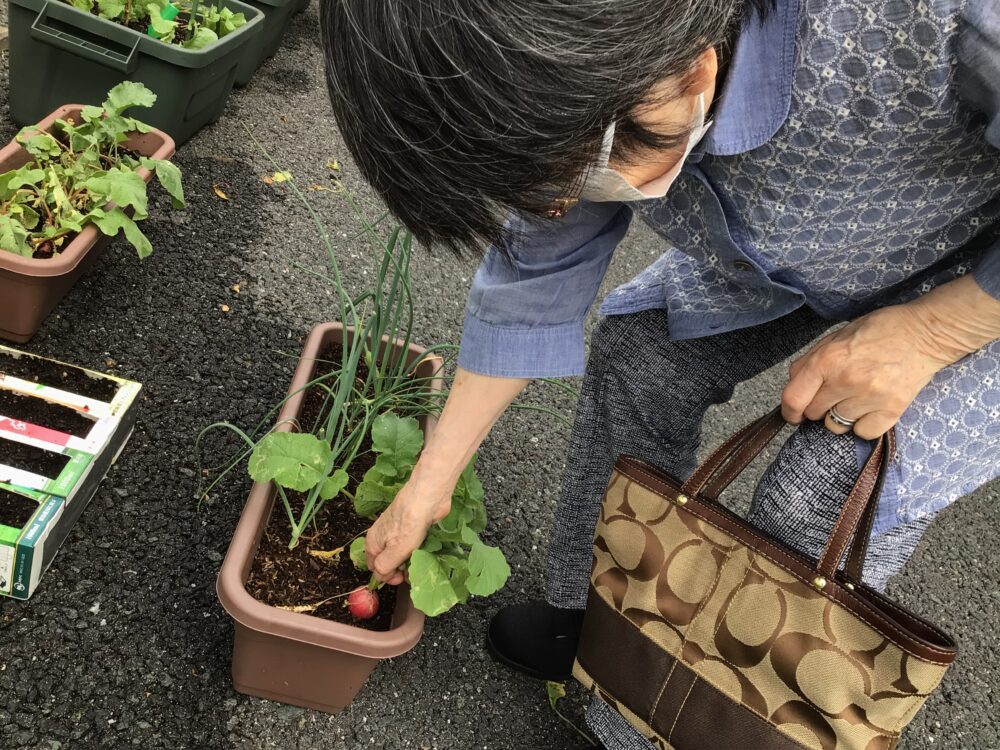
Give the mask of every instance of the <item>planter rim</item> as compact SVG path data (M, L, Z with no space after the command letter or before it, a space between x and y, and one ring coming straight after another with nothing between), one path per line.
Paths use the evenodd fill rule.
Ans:
M425 615L414 607L408 596L397 598L397 604L404 607L400 624L387 631L374 631L309 615L282 610L259 601L246 590L245 577L257 549L257 530L267 519L275 489L272 483L254 483L231 541L217 580L216 592L226 612L241 625L255 631L321 647L370 658L385 659L401 655L413 648L422 636ZM331 332L340 333L351 328L336 322L317 324L309 334L289 389L293 395L285 402L277 418L278 431L291 431L291 420L298 414L305 396L304 386L310 379L313 361L318 357L324 338ZM411 342L408 351L411 357L420 357L426 350ZM439 374L431 384L432 390L440 390L443 382ZM428 436L433 426L433 419L429 417L425 432ZM409 590L402 585L400 594Z
M50 277L59 276L72 272L83 260L102 235L94 224L88 224L65 248L62 252L50 259L39 259L21 256L11 252L0 250L0 269L31 277ZM55 110L35 126L35 130L42 132L52 132L56 121L81 112L84 105L68 104ZM174 140L162 130L151 128L147 134L157 137L162 143L151 153L140 153L148 158L169 159L176 151ZM27 152L14 138L0 150L0 166L14 155ZM152 173L143 167L135 170L146 183L150 181Z
M243 0L243 2L252 6L261 5L276 8L282 8L288 5L292 5L300 0Z
M239 0L213 0L224 6L231 6L246 16L246 24L214 43L196 51L160 41L134 29L79 9L62 0L10 0L10 2L35 11L42 11L51 6L57 7L60 14L75 15L80 22L80 27L95 32L102 27L116 29L100 35L108 38L123 35L118 41L125 39L135 39L135 45L141 45L143 53L181 66L200 68L226 53L230 47L241 44L245 37L254 36L260 32L265 14L260 10Z

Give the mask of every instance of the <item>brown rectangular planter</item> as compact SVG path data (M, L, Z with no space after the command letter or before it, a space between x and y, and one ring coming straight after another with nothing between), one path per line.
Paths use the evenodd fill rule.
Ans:
M232 675L235 689L242 693L331 713L338 712L351 702L379 661L401 655L415 646L423 633L424 615L413 606L406 586L399 588L391 630L378 632L272 607L253 598L245 588L257 549L273 509L276 494L273 484L256 483L252 488L220 572L217 586L218 598L235 623ZM348 331L339 322L317 325L309 335L288 392L290 396L278 415L278 430L288 430L301 411L306 386L313 378L316 358L329 344L343 342ZM430 390L440 391L442 384L436 360L428 359L416 368L418 377L434 377ZM410 363L417 363L425 351L413 343L404 354ZM425 439L429 437L435 420L428 418L422 423ZM383 346L383 352L402 353L398 343Z
M89 270L105 251L111 239L89 224L57 255L50 259L26 258L7 251L0 251L0 337L20 343L26 342L34 335L45 319L81 276ZM144 156L157 159L168 159L176 152L173 138L159 130L153 129L147 133L133 135L126 143L129 148ZM0 173L19 168L33 158L14 140L0 150ZM56 110L38 124L38 131L51 132L57 119L75 118L79 121L82 105L66 105ZM148 183L153 174L141 167L137 172Z

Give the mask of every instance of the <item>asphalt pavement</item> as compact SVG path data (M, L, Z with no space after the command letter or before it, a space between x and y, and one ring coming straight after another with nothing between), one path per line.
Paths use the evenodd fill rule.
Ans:
M302 338L312 325L334 315L330 288L308 271L323 267L316 230L286 186L260 180L275 170L248 139L247 129L300 185L333 187L338 176L371 217L382 211L358 175L334 126L326 97L315 5L294 20L283 47L247 88L234 94L223 118L184 146L175 157L184 174L189 207L176 213L158 190L145 228L156 250L144 263L121 241L71 293L27 349L142 381L145 394L135 435L29 603L0 600L0 740L5 748L96 750L139 747L149 750L340 750L369 747L391 750L506 750L579 748L578 738L549 710L543 686L495 666L481 649L489 614L502 605L542 595L545 549L569 432L559 420L527 410L507 414L483 448L480 465L491 516L489 539L505 548L514 572L505 591L428 622L423 641L409 654L381 665L350 709L334 717L238 695L228 679L232 626L215 598L214 581L249 485L244 476L236 475L207 504L197 507L195 439L201 427L221 419L252 426L285 391ZM994 482L942 513L890 593L940 624L961 642L962 656L900 743L902 749L1000 750L1000 658L992 641L1000 620L1000 528L996 509L1000 486ZM418 338L425 342L459 342L465 296L476 260L419 250L413 266ZM350 287L372 273L373 253L358 236L358 223L340 194L316 189L309 194L334 241ZM710 446L777 401L783 368L778 367L739 389L732 403L709 413L704 442ZM606 286L624 281L657 255L658 243L639 227L622 243ZM552 389L533 386L525 399L571 415L572 400ZM0 83L4 141L15 132L6 111L7 59L2 53ZM572 685L566 711L579 721L585 696ZM749 486L744 482L734 494L736 507L744 506ZM208 463L223 456L225 445L211 444Z

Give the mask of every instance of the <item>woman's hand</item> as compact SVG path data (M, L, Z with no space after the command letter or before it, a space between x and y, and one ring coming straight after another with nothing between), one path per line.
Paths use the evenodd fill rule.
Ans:
M445 517L450 511L452 493L456 482L440 482L424 481L418 473L420 469L416 467L410 480L400 491L392 503L373 524L366 537L365 549L367 566L380 582L397 585L403 582L402 566L423 542L431 526Z
M797 425L804 419L825 420L826 427L839 435L852 429L831 419L829 412L835 406L837 414L849 421L856 420L852 430L863 439L874 439L891 429L920 392L938 371L1000 337L1000 302L983 291L972 277L963 277L935 289L910 303L883 308L860 318L822 339L791 365L789 382L782 395L782 414L787 421Z
M404 577L402 567L423 543L431 526L450 512L452 492L461 474L498 418L530 381L524 379L483 376L458 368L448 398L437 425L409 480L390 505L375 522L366 536L366 565L378 581L394 585L401 583Z

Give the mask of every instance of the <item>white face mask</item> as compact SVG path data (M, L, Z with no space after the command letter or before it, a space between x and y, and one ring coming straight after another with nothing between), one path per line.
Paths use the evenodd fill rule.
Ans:
M667 193L679 174L685 161L696 145L700 142L711 126L711 122L705 123L706 112L704 94L700 94L697 99L689 139L685 152L675 166L668 172L657 178L637 187L632 186L619 172L608 166L615 133L615 124L606 131L601 155L597 165L588 173L580 195L582 199L594 202L629 201L638 201L662 197Z

